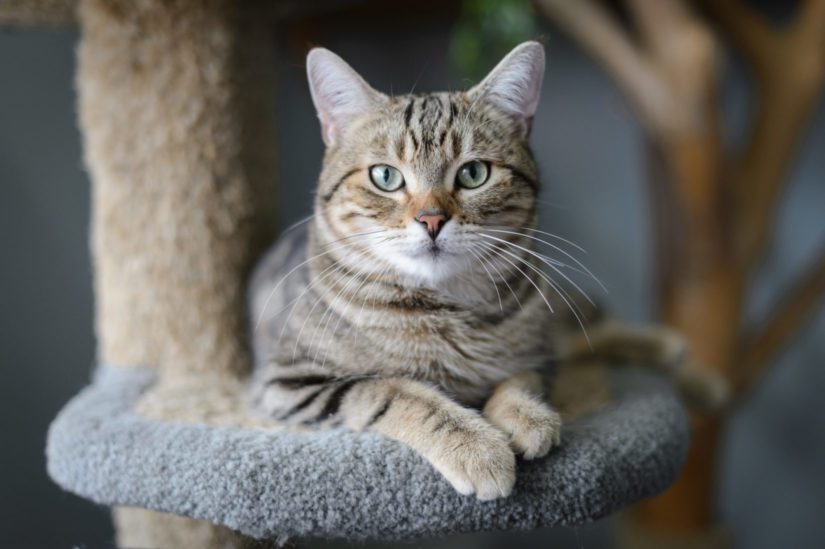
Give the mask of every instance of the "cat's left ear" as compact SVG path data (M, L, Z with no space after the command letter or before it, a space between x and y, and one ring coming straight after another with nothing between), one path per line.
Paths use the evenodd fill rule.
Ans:
M307 56L307 71L311 94L321 124L323 140L328 147L336 143L347 126L360 116L373 109L380 104L384 96L370 87L358 73L336 54L324 48L313 48Z
M545 66L545 58L544 47L537 41L529 41L521 44L512 50L487 76L484 80L468 92L473 99L482 97L512 117L521 128L525 136L529 134L533 118L539 101Z

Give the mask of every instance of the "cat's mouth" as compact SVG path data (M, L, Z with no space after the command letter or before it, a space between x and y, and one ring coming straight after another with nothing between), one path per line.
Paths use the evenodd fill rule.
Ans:
M462 261L463 251L446 242L433 242L421 243L414 249L398 255L398 266L402 271L411 275L416 279L425 281L430 285L437 284L441 281L451 277L466 268L466 261Z
M450 253L443 244L432 241L418 247L414 251L410 251L409 255L414 258L422 259L426 258L433 259L447 255L450 255Z
M441 264L448 260L448 256L454 255L442 245L434 242L430 242L409 255L411 259L422 264Z

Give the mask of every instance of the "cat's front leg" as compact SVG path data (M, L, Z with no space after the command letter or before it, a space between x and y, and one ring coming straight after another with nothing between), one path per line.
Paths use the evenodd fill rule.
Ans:
M268 395L264 395L262 401L283 403L270 410L272 416L297 423L327 425L341 424L353 430L372 430L410 446L430 462L457 491L465 495L475 494L478 499L489 500L509 495L515 482L515 457L504 434L483 418L477 411L463 407L430 385L405 378L358 378L325 380L319 376L304 376L300 380L284 376L268 382Z
M552 447L560 442L561 426L561 416L548 405L543 397L543 382L540 374L535 371L526 371L515 375L498 385L484 407L484 414L491 423L508 435L512 449L528 460L545 456Z
M353 429L369 428L408 445L424 456L452 485L457 491L465 495L475 494L479 500L489 500L509 495L515 482L515 456L508 446L507 438L474 410L463 407L429 385L403 378L365 382L346 408L346 424Z

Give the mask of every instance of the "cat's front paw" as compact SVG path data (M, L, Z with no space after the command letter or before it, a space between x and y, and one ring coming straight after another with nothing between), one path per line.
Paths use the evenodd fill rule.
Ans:
M479 500L489 500L509 496L516 480L515 457L504 435L479 418L479 422L485 423L484 428L454 433L437 454L431 458L433 465L458 492L464 495L475 494Z
M554 446L558 445L560 441L562 421L560 415L546 404L537 400L524 398L517 402L495 403L486 407L485 412L491 423L500 429L510 437L510 445L515 453L522 455L524 459L530 460L545 456Z

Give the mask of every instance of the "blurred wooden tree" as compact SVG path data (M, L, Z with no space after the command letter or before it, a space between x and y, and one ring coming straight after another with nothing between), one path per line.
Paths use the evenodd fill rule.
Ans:
M681 479L665 494L636 506L630 518L633 546L705 546L728 544L714 522L713 505L720 438L734 404L751 390L782 348L811 316L825 290L825 246L759 326L744 325L743 314L749 287L772 236L777 199L788 181L787 174L825 82L825 0L802 0L791 20L781 25L773 24L743 0L623 0L607 6L595 0L535 0L535 7L574 39L598 61L620 87L647 132L651 159L650 196L656 245L656 289L660 319L686 334L696 361L727 379L732 389L731 402L721 410L693 410L694 434L692 450ZM745 143L725 143L719 109L720 52L729 44L738 50L752 73L756 99Z

